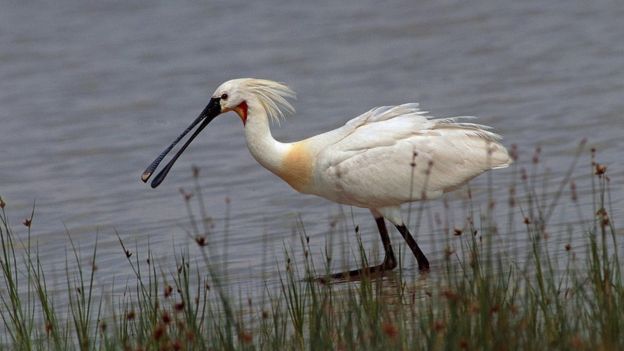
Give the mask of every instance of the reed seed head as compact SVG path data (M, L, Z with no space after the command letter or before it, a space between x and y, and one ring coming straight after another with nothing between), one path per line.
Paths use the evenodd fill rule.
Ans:
M436 320L433 324L432 328L433 326L434 331L439 332L443 331L445 327L445 325L444 321L440 320Z
M182 350L182 342L179 340L177 339L172 343L171 348L176 351L181 350Z
M538 164L540 161L541 147L536 147L532 160L533 164Z
M153 339L157 341L161 339L165 333L166 331L165 326L161 324L158 324L153 331L152 336Z
M443 297L449 300L454 302L459 300L460 298L460 296L456 293L450 290L446 289L439 294Z
M171 315L166 311L164 311L161 316L161 318L162 322L166 325L170 324L172 320Z
M582 350L586 349L586 347L583 342L580 336L578 335L574 335L570 341L570 345L573 349L577 349Z
M136 317L136 311L135 313L134 309L132 309L126 313L126 320L134 320Z
M179 191L180 193L183 197L186 202L190 201L191 197L192 199L193 194L189 192L184 192L186 191L182 188L179 188Z
M239 334L239 338L242 343L245 344L250 344L253 340L253 336L251 332L247 331L241 331Z
M595 174L599 176L602 176L607 170L607 166L602 164L596 163L595 168Z
M382 325L382 329L385 335L392 339L396 338L398 336L399 332L398 328L392 323L390 322L384 322Z
M512 144L511 147L511 155L512 159L514 162L518 160L518 148L516 144Z
M601 225L603 228L609 225L610 221L609 222L609 217L607 211L604 207L601 207L596 213L596 215L601 224Z
M527 172L525 168L522 168L521 171L521 177L522 181L526 181L528 180L528 176Z
M207 245L207 241L205 236L196 236L195 241L196 242L198 246L203 247Z

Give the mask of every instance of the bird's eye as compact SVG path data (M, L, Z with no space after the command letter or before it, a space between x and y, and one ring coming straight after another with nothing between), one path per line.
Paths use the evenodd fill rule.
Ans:
M227 100L228 99L228 95L227 93L223 93L221 96L222 101L223 100Z

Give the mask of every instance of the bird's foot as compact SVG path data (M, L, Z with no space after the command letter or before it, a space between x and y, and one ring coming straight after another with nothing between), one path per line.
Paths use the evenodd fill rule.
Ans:
M385 272L389 272L397 266L396 260L393 258L386 258L382 264L358 269L335 273L325 276L316 277L314 280L323 284L327 284L333 281L343 282L352 281L357 281L365 278L369 279L383 276Z
M421 273L425 273L429 272L430 268L430 266L429 262L423 254L422 258L418 259L417 258L418 268Z

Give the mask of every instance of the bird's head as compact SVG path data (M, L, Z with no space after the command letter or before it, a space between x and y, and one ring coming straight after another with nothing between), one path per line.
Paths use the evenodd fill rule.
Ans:
M287 85L269 80L248 78L230 80L220 85L212 95L211 102L218 103L222 112L234 111L238 114L244 124L246 124L250 108L254 108L263 109L269 119L278 120L288 113L293 113L294 109L286 98L295 98L295 94Z
M294 109L286 98L295 98L295 93L284 84L268 80L249 78L242 78L227 81L220 85L212 95L208 104L200 114L183 133L150 164L141 176L142 182L147 182L164 157L170 152L177 143L199 124L191 136L171 160L154 179L151 184L152 188L157 187L164 179L175 162L197 135L215 118L225 112L233 111L237 113L244 125L255 110L262 113L253 113L253 118L266 118L277 121L287 113L293 113Z

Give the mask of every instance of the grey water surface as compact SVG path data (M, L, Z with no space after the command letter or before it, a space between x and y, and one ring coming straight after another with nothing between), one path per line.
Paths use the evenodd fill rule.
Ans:
M164 267L171 267L175 254L188 248L191 256L198 257L180 187L193 191L191 164L199 166L203 199L215 226L209 235L210 257L227 261L231 282L250 289L261 288L265 279L274 279L284 260L284 247L300 253L300 221L311 240L312 254L321 260L325 245L333 246L337 261L352 261L357 245L352 229L359 224L366 245L377 245L374 225L366 210L343 208L319 198L300 195L256 163L246 149L241 122L235 114L224 115L213 122L190 147L157 191L139 181L142 171L202 110L214 89L226 79L257 76L285 82L298 92L297 113L272 130L278 140L293 141L332 129L373 107L417 101L435 116L473 115L503 135L505 145L517 144L523 164L529 165L535 146L542 146L543 167L551 169L553 181L563 177L582 138L598 150L599 161L609 166L615 209L621 212L624 177L624 3L620 1L494 1L318 1L229 1L135 2L4 2L0 7L0 195L8 204L9 216L21 239L26 231L20 223L37 203L32 235L53 278L64 284L65 262L73 238L86 262L98 237L98 281L103 285L131 273L115 233L140 257L146 257L148 246ZM417 238L434 263L441 261L445 238L431 232L425 219ZM512 168L491 173L496 194L505 195L513 172ZM579 161L579 175L589 175L588 150ZM562 212L557 222L578 221L575 212ZM343 230L330 228L333 221L341 218ZM481 176L474 187L478 193L487 179ZM441 208L439 199L429 206Z

